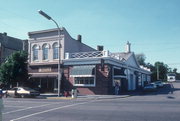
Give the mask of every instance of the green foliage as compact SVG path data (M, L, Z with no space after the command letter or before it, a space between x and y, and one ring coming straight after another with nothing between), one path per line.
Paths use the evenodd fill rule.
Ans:
M154 81L159 80L157 79L162 80L166 80L167 78L167 73L174 73L176 74L176 78L179 79L180 79L180 73L177 73L177 69L176 68L172 69L167 66L169 65L162 63L164 62L158 62L158 61L153 65L149 63L147 63L145 62L146 56L142 53L138 54L136 54L136 58L139 64L144 66L145 67L149 68L150 69L152 73L151 76L151 80ZM158 76L159 74L159 78Z
M167 78L167 73L169 72L169 68L167 64L165 64L162 62L155 62L154 66L154 70L152 70L152 79L155 80L159 80L157 79L162 80L166 80ZM158 76L157 75L159 75L159 79Z
M28 54L26 52L22 51L19 51L12 54L12 55L7 58L6 62L1 65L0 68L0 79L1 83L6 84L12 84L14 82L22 82L28 79L29 77L27 67L28 63L27 65Z
M140 65L146 66L145 60L146 58L146 56L142 53L138 54L135 55L137 60Z

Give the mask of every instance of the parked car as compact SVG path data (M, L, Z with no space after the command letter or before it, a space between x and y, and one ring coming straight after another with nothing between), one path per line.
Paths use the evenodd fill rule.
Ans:
M155 83L157 87L163 87L164 85L162 81L155 81L157 82L153 82Z
M147 84L143 89L143 91L148 91L146 92L151 91L156 91L157 89L157 87L155 83L149 83L151 84Z
M6 96L17 97L23 97L21 98L28 97L33 97L38 96L41 94L39 92L32 89L28 87L15 87L9 90L7 90L6 94L8 95Z

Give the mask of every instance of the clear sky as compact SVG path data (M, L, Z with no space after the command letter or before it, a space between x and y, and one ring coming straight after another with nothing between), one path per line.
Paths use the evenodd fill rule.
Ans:
M144 53L146 56L146 62L150 62L152 64L157 61L163 62L173 68L178 68L178 72L180 72L180 9L180 0L0 0L0 33L6 32L10 36L22 39L28 39L27 33L31 31L35 31L39 30L55 28L55 24L49 21L38 14L37 10L41 9L48 14L57 21L59 25L65 27L69 33L73 38L76 38L78 34L81 34L83 43L95 48L98 45L104 45L104 49L113 52L123 52L125 49L125 45L128 40L132 45L132 50L136 53Z

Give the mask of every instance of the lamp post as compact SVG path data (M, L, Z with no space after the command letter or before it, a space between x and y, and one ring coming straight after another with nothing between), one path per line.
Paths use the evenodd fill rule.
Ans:
M41 10L38 10L39 14L40 14L46 18L46 19L51 20L55 23L58 29L58 33L59 47L59 53L58 57L59 55L58 68L58 97L60 97L60 93L61 83L61 70L60 67L61 69L60 64L61 64L60 57L61 53L60 55L60 46L61 48L60 39L60 31L61 31L59 26L55 20L51 18L51 17Z

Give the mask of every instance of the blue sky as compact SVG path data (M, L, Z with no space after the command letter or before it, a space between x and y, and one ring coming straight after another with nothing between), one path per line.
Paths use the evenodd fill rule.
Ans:
M125 49L125 45L128 40L132 45L132 50L136 53L144 53L146 56L146 62L150 62L152 64L157 61L163 62L167 64L173 68L178 68L180 73L180 55L177 53L180 52L180 6L180 0L28 0L0 0L1 4L0 11L0 32L7 32L9 36L11 36L22 39L28 39L27 33L31 31L35 31L39 30L55 28L56 26L52 22L47 20L38 14L37 10L41 9L44 11L57 21L59 25L65 27L69 33L73 38L76 38L78 34L82 34L82 42L95 48L98 45L104 45L105 50L109 50L112 52L123 52Z

